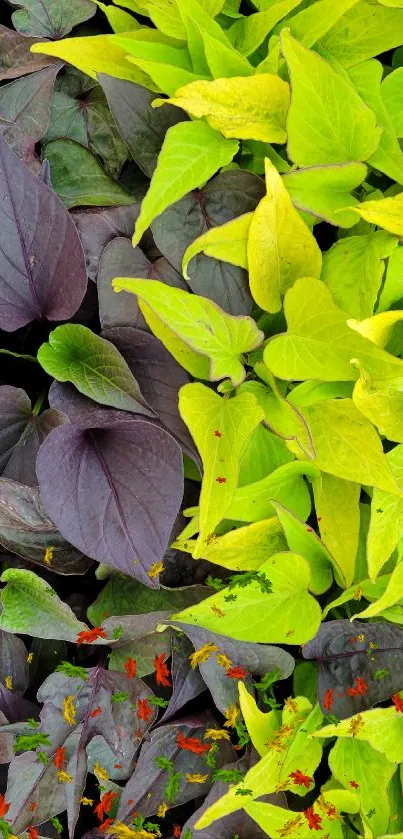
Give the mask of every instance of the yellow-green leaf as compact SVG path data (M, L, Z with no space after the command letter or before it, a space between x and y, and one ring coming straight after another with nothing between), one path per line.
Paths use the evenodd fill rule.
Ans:
M189 263L196 255L202 252L207 256L221 260L243 268L247 270L247 242L252 212L240 216L220 226L211 228L205 233L198 237L186 250L183 258L182 271L185 278L189 279L187 271Z
M99 0L93 0L106 16L109 23L114 33L133 31L140 29L140 25L134 17L127 12L112 5L107 5Z
M114 35L97 35L93 36L71 38L67 38L60 41L50 41L31 45L31 52L44 53L61 59L73 65L83 72L96 80L97 73L104 73L114 77L135 82L152 90L158 90L151 81L150 77L126 61L126 52L113 42Z
M328 725L313 733L313 737L326 738L330 737L347 738L353 738L357 741L366 741L377 751L383 753L390 762L403 762L403 715L397 713L395 707L388 707L369 710L335 724Z
M364 163L349 163L344 164L313 166L289 172L283 176L283 181L292 199L293 203L300 211L309 213L334 225L349 228L357 223L355 214L349 209L343 209L359 202L352 198L350 191L355 189L366 177L367 169Z
M275 379L263 362L258 362L255 366L255 373L267 383L252 381L244 382L241 388L254 394L265 413L265 422L279 437L294 443L293 451L300 457L310 459L315 458L315 451L307 426L297 407L285 398L279 388ZM294 446L298 445L298 451Z
M276 24L301 3L301 0L275 0L268 8L248 16L244 16L235 22L229 29L227 34L233 45L242 55L248 56L253 54L259 47Z
M278 710L272 710L267 713L262 712L258 707L254 698L249 692L243 682L239 680L238 684L240 708L249 734L253 745L261 757L267 754L270 749L270 743L281 724L281 717Z
M359 507L360 485L354 482L345 480L323 472L319 478L313 482L315 506L321 538L323 542L336 562L342 578L341 583L345 589L351 586L354 577L355 563L358 548L360 524L360 511Z
M403 592L403 563L401 560L393 570L386 589L382 596L377 600L369 605L365 610L355 615L358 618L370 618L381 614L386 609L394 605L402 600Z
M351 209L368 222L376 225L399 237L403 237L403 192L391 198L384 198L379 200L367 201Z
M248 522L259 521L274 515L275 511L272 503L273 499L279 501L285 505L303 520L308 517L311 507L308 489L301 476L306 475L310 478L317 478L320 473L310 462L294 461L280 466L269 475L262 479L246 486L238 487L227 513L229 519Z
M353 6L357 3L357 0L340 0L336 3L331 0L316 0L316 2L291 17L287 22L287 26L290 30L292 35L307 47L311 47L331 29L340 18Z
M274 313L281 309L283 295L299 277L309 275L315 277L320 277L322 261L321 252L314 237L294 206L281 178L274 165L266 157L265 168L267 194L259 203L252 217L249 232L247 249L250 287L254 299L261 308Z
M268 519L229 531L221 536L214 536L204 543L202 557L215 564L236 571L245 571L256 570L272 555L286 549L287 545L281 525L276 517ZM192 553L197 543L195 540L186 539L185 541L174 543L174 547L179 547Z
M303 522L281 503L272 500L272 504L276 511L279 520L283 528L289 549L302 556L309 562L311 570L311 578L309 589L316 595L322 594L329 589L333 581L332 565L337 565L312 528ZM340 579L341 570L336 568Z
M403 442L403 376L384 380L378 380L370 376L362 365L358 364L360 376L355 385L353 395L354 402L359 411L374 424L382 435L395 442Z
M402 495L400 496L375 489L371 505L371 517L367 545L368 570L370 579L374 581L385 563L393 552L401 536L403 529L403 445L399 445L390 451L386 456L397 484L401 487Z
M403 68L399 67L386 76L381 85L381 94L382 100L388 112L393 124L394 129L398 138L403 138Z

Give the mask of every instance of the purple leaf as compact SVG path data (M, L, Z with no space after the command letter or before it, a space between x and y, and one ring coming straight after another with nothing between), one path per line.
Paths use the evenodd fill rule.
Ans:
M187 635L196 651L208 643L213 643L219 648L219 652L224 653L235 667L239 665L247 669L249 675L262 675L275 669L280 671L279 679L284 679L289 677L293 671L295 664L293 657L287 652L278 647L264 644L236 641L226 636L216 634L202 627L189 625L176 621L169 621L168 625L176 627ZM238 694L237 681L228 677L225 668L217 663L215 652L206 661L199 664L199 670L205 682L211 693L217 708L223 712L231 705L238 702Z
M31 410L31 402L24 390L5 385L0 387L0 474L8 478L30 486L37 486L37 480L35 468L36 458L41 444L51 430L59 425L68 422L68 418L61 412L53 409L47 410L38 416Z
M84 296L87 282L83 252L73 223L57 196L38 178L33 175L15 156L4 139L0 136L0 328L6 331L14 331L36 319L67 320L77 311Z
M106 96L110 109L122 137L125 141L133 158L148 177L152 176L165 135L169 128L177 123L189 119L181 109L168 105L156 110L151 107L152 100L156 98L156 94L137 84L119 79L100 73L98 79Z
M11 762L14 756L14 751L13 746L14 738L12 734L3 733L0 729L0 765L7 764ZM8 720L1 710L0 713L0 727L7 724Z
M39 708L31 702L11 692L0 682L0 709L7 718L11 724L30 718L37 718L39 714Z
M179 731L184 737L195 737L202 741L206 728L216 727L213 717L207 714L199 719L186 718L158 728L151 732L150 741L143 744L135 770L131 778L127 783L121 798L117 816L118 820L125 820L133 810L137 809L145 817L155 815L162 800L166 800L164 792L168 779L167 771L158 767L154 759L161 756L173 761L175 773L182 773L178 794L175 800L175 806L206 794L211 784L211 780L204 783L190 783L186 781L186 773L206 775L209 771L204 757L180 748L176 742ZM217 768L234 759L234 752L230 742L219 740L219 750L216 756Z
M183 471L181 451L174 439L157 425L138 419L121 423L106 419L102 426L85 428L66 425L56 429L47 437L40 450L37 461L37 471L44 506L64 537L86 555L119 569L154 588L159 584L147 575L153 565L161 561L182 499L183 487Z
M21 695L25 693L29 685L29 670L27 660L27 650L22 640L17 636L7 632L0 630L0 679L3 684L8 675L11 679L11 692Z
M8 550L29 561L60 574L84 574L91 565L91 561L74 548L63 538L45 512L40 497L39 488L29 487L7 479L1 478L0 483L0 544ZM45 562L45 552L48 547L53 548L53 556Z
M375 704L385 700L403 688L403 678L401 670L403 651L403 629L387 623L366 623L355 620L333 620L322 624L316 636L302 648L304 658L316 660L319 665L318 690L318 699L322 710L325 714L330 712L343 719L369 709ZM367 686L366 692L350 695L347 690L356 690L356 678L363 678Z
M33 820L33 814L29 806L34 803L38 805L35 810L35 823L41 823L65 810L65 792L64 785L58 782L57 773L58 771L52 760L45 766L37 760L35 752L26 752L13 758L9 768L8 782L6 794L6 799L11 805L6 818L10 823L14 833L21 834Z
M153 221L151 226L156 245L177 270L181 271L182 261L186 248L199 236L211 228L224 223L240 215L254 210L265 192L263 182L258 176L246 171L227 171L216 176L202 189L193 191L167 209ZM189 265L189 285L194 292L212 299L227 312L236 315L250 313L252 302L246 272L238 267L199 254Z
M89 279L96 281L101 254L108 243L117 237L131 238L134 230L135 223L140 211L140 203L133 203L132 205L119 207L76 209L70 213L77 229L84 250L87 272Z
M152 335L141 330L130 327L118 327L105 330L102 335L115 345L127 363L131 371L137 380L146 402L155 410L165 427L176 437L178 441L193 458L197 457L192 439L180 416L178 406L178 396L180 388L189 382L189 376L165 348L161 342Z
M44 68L54 62L53 58L49 56L31 53L30 48L32 44L37 43L37 39L26 37L17 32L0 24L0 81L8 80L22 76Z
M173 632L172 651L172 662L171 666L172 678L172 695L169 703L159 723L165 723L177 714L180 709L205 690L205 684L200 674L197 669L193 670L190 665L189 656L193 651L193 647L185 636Z
M91 427L102 426L106 423L115 422L133 422L133 415L128 412L101 405L80 393L72 384L54 381L51 386L48 394L49 404L54 408L65 413L73 424L86 428Z
M46 68L10 83L0 88L0 132L19 158L23 160L30 169L36 173L40 171L40 163L35 151L35 144L45 136L49 124L52 95L56 76L60 69L62 63L56 62Z

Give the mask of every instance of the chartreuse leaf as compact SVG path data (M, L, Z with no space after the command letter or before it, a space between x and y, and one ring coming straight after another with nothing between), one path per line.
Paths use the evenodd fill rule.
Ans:
M339 606L351 601L359 601L363 598L371 602L380 598L386 589L391 575L383 575L373 582L368 579L358 581L339 596L329 603L328 603L323 611L323 621L331 611Z
M403 184L403 153L400 147L399 142L395 133L393 123L383 102L381 94L381 84L383 73L383 67L380 61L372 59L350 69L349 74L356 89L364 101L376 115L378 124L383 129L378 148L368 161L371 165L399 183Z
M149 76L128 62L125 57L126 53L112 40L114 36L108 35L97 35L84 37L68 38L58 41L40 43L31 45L31 52L42 53L56 57L73 65L83 72L96 80L97 73L104 73L114 77L135 82L151 89L156 90Z
M204 549L216 526L224 517L234 495L237 484L241 451L246 441L256 426L263 418L263 412L252 394L241 394L229 400L222 397L202 384L192 383L181 388L179 398L179 410L193 437L202 459L204 471L200 497L199 536L194 552L195 559L204 555Z
M254 70L248 59L232 48L229 42L227 44L210 35L201 27L200 33L203 40L205 56L210 72L214 79L223 78L227 78L235 76L249 76L253 74Z
M206 123L198 121L196 122L181 122L168 129L148 191L142 203L133 238L133 244L137 245L143 234L153 220L169 206L180 199L191 190L203 184L221 167L229 163L238 150L238 143L234 140L226 140Z
M320 478L313 482L315 506L321 538L341 572L341 583L344 588L351 586L354 577L355 563L358 548L360 524L360 511L359 507L360 491L360 485L352 481L347 481L322 471Z
M394 328L403 318L403 310L391 310L393 311L380 312L361 321L350 319L347 324L366 338L367 338L378 346L384 348L388 343L391 337Z
M388 378L401 375L403 371L403 365L400 360L380 349L348 326L348 315L335 305L330 291L323 282L309 278L303 278L296 281L293 287L286 294L284 308L288 329L287 333L274 337L267 345L264 352L264 361L275 376L288 380L300 380L317 379L324 382L356 381L358 372L351 363L351 359L359 358L371 374L380 378Z
M231 786L228 792L206 810L196 824L196 829L206 828L215 820L245 807L246 799L240 790L247 789L251 792L247 797L248 803L265 794L273 792L280 784L282 788L290 789L300 795L306 795L306 788L296 785L290 775L298 769L311 778L321 759L322 749L314 748L317 744L310 736L321 723L323 716L318 704L312 709L311 703L305 697L301 696L287 701L282 713L282 726L272 739L268 752L246 774L241 783ZM240 694L245 708L246 693L240 686ZM290 815L290 810L286 811Z
M378 200L366 201L352 208L352 210L365 220L382 228L399 237L403 237L403 192L391 198L385 198Z
M174 65L142 58L135 58L131 55L127 55L126 60L130 63L135 64L143 74L150 78L153 84L147 86L153 90L161 90L169 95L173 95L179 87L190 84L200 78L200 75ZM207 74L202 74L202 78L208 78Z
M257 570L268 557L287 548L281 525L276 517L253 523L248 526L229 531L221 536L213 536L203 547L202 557L215 564L236 571L246 571ZM173 546L191 553L197 544L196 540L176 540Z
M289 85L278 76L270 74L259 74L247 77L222 78L212 81L196 81L178 89L173 97L167 100L155 100L154 105L172 104L178 106L194 117L205 117L210 126L220 132L227 138L248 139L272 143L284 143L287 137L285 125L290 98Z
M303 644L314 636L320 624L320 606L308 591L310 583L310 567L308 562L300 556L290 553L280 553L269 559L259 568L259 575L263 575L272 585L272 592L265 591L266 585L261 585L259 580L253 580L246 585L223 589L196 606L187 609L173 616L174 619L227 635L237 640L256 641L263 643Z
M141 28L134 33L111 36L112 42L120 47L127 55L135 59L143 59L187 70L192 72L192 65L188 51L184 45L180 42L175 41L157 30Z
M131 31L138 30L141 26L134 17L122 9L117 8L113 5L107 5L99 0L93 0L106 16L109 23L114 33L126 32Z
M400 560L392 571L388 584L384 592L379 599L372 603L363 611L356 615L357 618L370 618L382 614L384 610L389 608L402 600L403 586L403 562Z
M285 836L289 835L296 839L306 839L308 821L302 812L292 813L288 810L271 804L245 799L243 805L246 813L257 823L262 830L274 839L281 839ZM324 790L319 798L314 804L314 815L318 815L321 819L319 828L323 839L344 839L345 835L343 829L341 811L353 814L358 813L359 807L357 796L353 790L348 791L335 789L337 790Z
M227 34L233 45L242 55L248 56L253 54L259 47L275 25L300 4L302 0L275 0L275 3L270 3L270 7L249 16L240 18L228 30Z
M357 361L360 376L355 385L353 395L354 402L360 412L366 417L378 428L379 432L390 440L397 442L403 442L403 377L399 377L383 380L378 380L370 376L362 365Z
M367 545L368 570L370 579L374 581L385 563L393 552L401 536L403 527L403 497L383 491L375 488L371 505L371 515ZM397 484L403 489L403 445L399 445L390 451L386 456Z
M154 417L156 416L143 397L137 382L125 361L113 344L97 335L88 328L80 324L67 324L58 327L50 333L48 343L43 343L38 352L38 360L45 371L59 381L72 382L80 392L101 404Z
M277 500L285 505L303 520L308 517L311 507L309 492L302 476L306 475L311 479L319 476L319 471L308 462L294 461L279 467L266 477L258 481L238 488L227 512L227 516L230 520L251 522L263 520L276 514L271 500Z
M387 708L378 708L369 710L334 724L328 725L313 733L313 737L325 738L332 737L353 739L357 742L364 741L370 744L376 751L382 753L391 762L401 763L403 759L403 716L397 712L396 708L392 706Z
M288 20L286 24L292 35L307 47L311 47L332 28L339 19L353 6L357 3L357 0L341 0L336 4L329 0L318 0L315 3L310 5L306 8L299 11Z
M218 380L228 376L236 387L245 377L244 367L240 359L241 355L259 346L263 338L263 334L257 327L253 319L246 316L233 316L226 313L211 300L167 285L155 280L115 278L112 283L116 291L124 290L137 294L140 301L140 307L147 321L149 310L165 323L171 332L195 351L210 358L210 380Z
M403 138L403 68L399 67L386 76L381 85L381 94L382 100L387 110L393 125L394 130L398 138Z
M198 254L202 252L207 256L221 260L243 268L247 269L247 240L252 216L251 212L242 215L222 225L208 229L207 232L198 237L185 251L182 264L182 271L185 278L189 279L187 269L190 261Z
M250 288L257 305L270 312L278 312L281 308L282 296L298 277L310 275L316 277L320 276L322 261L321 252L312 234L294 206L281 178L274 165L267 157L265 161L266 195L259 203L252 217L249 230L247 249Z
M306 424L299 411L293 404L284 397L274 378L263 362L258 362L255 366L255 372L266 382L245 381L240 388L254 394L265 413L265 422L278 435L284 439L292 441L298 446L298 456L312 460L315 456L315 452L310 434Z
M360 803L360 809L369 823L374 836L378 836L388 828L390 813L390 806L388 792L388 785L397 768L395 763L390 762L381 752L375 750L369 743L352 739L338 739L329 754L329 766L336 780L347 789L351 789L350 783L353 779L357 784L357 793ZM376 781L376 805L374 808L374 781Z
M287 120L288 142L288 153L291 159L300 166L341 163L352 161L365 161L373 154L379 145L381 130L377 125L376 116L364 103L353 86L334 70L332 66L315 52L308 49L286 32L281 35L282 51L287 63L291 78L292 88L292 98Z
M359 319L369 317L373 312L377 299L385 268L384 260L392 254L398 243L397 239L384 231L378 231L358 236L350 236L339 240L324 254L321 278L329 288L337 305L346 312Z
M290 172L283 176L283 181L295 207L301 211L309 213L334 225L349 228L356 224L356 215L349 209L343 209L359 202L351 196L351 192L365 179L367 170L365 165L361 163L348 163L331 165L314 166Z
M267 713L262 712L258 707L254 698L249 692L243 682L238 682L240 708L249 734L253 745L261 757L267 754L270 749L270 743L273 739L281 724L281 716L278 710L272 710Z
M272 500L272 504L276 511L279 520L282 526L290 550L304 557L309 562L311 570L311 580L309 588L316 595L324 593L331 585L333 580L332 565L334 565L338 579L343 579L341 571L323 544L312 529L303 522L281 503Z
M359 0L328 32L321 40L317 47L324 50L335 60L346 67L351 67L360 63L371 57L378 55L403 43L403 10L387 8L382 5L372 4L369 13L367 0Z
M2 611L0 617L0 628L6 632L28 634L40 638L45 638L75 642L78 632L89 629L86 625L77 619L69 606L60 599L52 588L39 576L29 570L8 568L1 576L1 582L8 584L2 589L1 596Z

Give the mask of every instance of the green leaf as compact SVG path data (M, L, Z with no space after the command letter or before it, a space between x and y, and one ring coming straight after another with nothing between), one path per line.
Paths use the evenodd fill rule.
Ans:
M285 31L281 36L282 51L290 72L292 87L292 97L287 121L288 141L288 153L291 159L300 166L341 163L353 161L365 161L373 154L379 145L381 130L377 125L375 114L365 105L353 86L347 82L345 78L336 72L331 65L316 53L306 48Z
M122 9L117 8L112 5L107 5L99 0L92 0L103 12L106 16L110 26L114 33L133 31L139 29L140 25L134 17Z
M203 464L204 471L200 499L199 537L194 552L195 558L203 556L206 542L213 532L217 524L223 519L234 496L237 484L241 451L246 441L256 426L263 419L263 412L253 396L245 393L228 400L201 384L195 383L183 386L180 391L179 402L180 412L189 429L198 448Z
M0 616L0 628L6 632L28 634L40 638L69 641L74 643L79 632L89 629L86 625L78 620L67 604L60 600L53 589L39 576L28 570L8 568L1 576L1 581L7 584L2 590L1 594L2 612Z
M245 370L239 356L261 345L263 334L252 319L246 316L233 316L226 313L211 300L167 285L155 280L115 278L112 283L116 291L124 290L137 294L140 300L140 307L148 323L148 315L149 309L169 327L170 332L195 351L210 358L210 380L215 381L228 376L236 387L245 378Z
M319 476L318 470L308 462L294 461L279 467L269 475L264 478L249 485L238 487L227 512L227 518L237 521L260 521L275 515L275 510L271 501L277 500L286 506L302 519L304 520L308 517L311 507L308 489L301 476L306 475L311 479Z
M359 368L360 376L355 385L353 395L353 400L359 411L374 424L382 435L395 442L403 442L403 377L380 380L371 377L362 365L357 361Z
M292 35L307 47L311 47L330 30L347 11L358 2L355 0L338 0L337 4L330 0L316 0L315 3L300 11L287 20L286 24L289 28Z
M262 757L268 753L270 748L269 744L273 739L274 736L281 724L281 717L279 711L275 710L264 713L259 709L253 696L251 695L242 681L238 682L240 707L246 726L254 747Z
M301 3L301 0L275 0L275 3L271 2L269 8L239 19L230 28L227 33L235 49L239 51L242 55L248 56L253 54L259 47L277 23Z
M309 213L334 225L349 228L357 223L355 214L349 209L343 209L359 202L351 196L351 192L365 179L367 170L365 164L355 163L342 164L323 166L315 166L290 172L283 176L283 181L295 207L300 211Z
M356 614L356 618L370 618L381 614L387 609L399 602L402 598L403 582L403 562L400 560L392 572L386 589L379 599L372 603L363 611Z
M247 59L231 47L230 43L226 44L211 35L201 28L200 33L203 40L206 60L210 71L214 79L238 76L248 76L252 75L254 71L252 66Z
M96 80L97 73L104 73L112 76L141 84L154 90L151 79L140 70L126 61L125 52L114 43L112 34L91 36L64 39L60 41L48 41L30 46L32 53L42 53L56 57L71 64Z
M337 564L318 537L312 528L303 522L281 503L271 500L285 534L289 550L302 556L308 561L311 569L311 581L309 585L310 591L317 595L322 594L329 589L333 581L332 566L335 566L338 577L342 576Z
M127 55L126 57L127 61L136 65L145 76L151 78L152 84L147 86L151 90L160 90L172 96L178 88L196 81L200 78L200 75L174 65L142 58L137 58ZM201 74L201 78L208 78L207 74Z
M322 261L321 252L313 236L295 208L281 178L274 165L266 157L265 170L267 195L261 200L253 214L249 230L247 250L248 260L250 289L255 300L260 307L270 312L280 311L282 296L298 277L310 275L316 277L320 276Z
M229 163L238 150L238 143L234 140L227 140L203 121L183 122L171 127L167 132L147 194L142 202L141 211L136 223L133 244L138 244L143 234L153 220L169 206L180 199L191 190L203 184L221 167Z
M360 523L360 511L359 507L360 489L359 484L339 478L323 472L320 478L313 482L313 486L316 512L322 541L334 559L341 576L341 584L346 588L351 586L354 577L355 563L358 547Z
M347 237L339 240L324 254L321 278L330 290L337 305L354 317L361 319L372 315L377 299L385 268L384 259L391 256L398 243L396 238L383 231L376 231L364 235Z
M38 352L38 360L45 371L59 381L73 383L81 393L99 403L120 409L155 417L155 413L148 405L142 395L137 382L125 361L113 344L97 335L88 328L79 324L67 324L58 327L49 334L49 343L42 344Z
M64 0L21 0L18 10L13 12L12 21L15 29L25 36L43 37L52 39L63 38L77 25L86 21L94 15L95 11L93 4L87 0L70 0L67 5Z
M202 550L202 557L212 563L236 571L258 570L265 560L274 554L287 549L287 544L282 532L282 528L277 518L272 518L250 524L249 526L237 528L229 531L221 536L215 536L206 543ZM184 542L179 539L172 546L191 553L197 543L193 540L188 539Z
M188 71L192 71L192 65L188 51L183 44L172 39L157 30L141 28L134 33L123 35L118 35L111 37L111 41L119 47L125 52L126 56L130 56L134 59L142 59L165 65L171 65L177 68L181 68Z
M247 240L252 217L252 213L246 213L218 227L212 227L196 239L187 249L183 257L182 270L184 277L189 280L187 269L190 261L198 254L202 252L207 256L224 261L247 269Z
M378 312L382 312L388 309L395 308L394 304L403 298L403 292L401 286L401 278L403 271L403 247L399 246L392 251L388 260L386 275L379 300Z
M351 364L352 359L359 358L371 375L384 378L402 375L403 366L400 360L382 350L348 326L348 315L335 305L330 291L323 282L308 277L296 281L293 287L286 294L284 308L288 326L287 333L274 337L267 345L264 352L264 361L275 376L282 379L299 381L314 379L326 382L356 381L359 372Z
M270 74L261 74L247 77L222 78L212 81L196 81L178 89L172 99L155 101L152 105L169 103L181 108L194 117L205 117L210 126L220 132L227 138L250 139L263 142L284 143L287 137L285 125L290 98L289 85L278 76Z
M50 163L52 186L68 209L81 205L92 206L101 206L130 205L134 202L132 196L116 181L107 174L95 156L89 149L70 139L58 139L47 143L43 150L43 155Z
M169 610L173 611L187 606L192 600L192 592L197 591L197 587L193 586L175 589L164 588L156 589L147 588L133 579L123 574L114 573L100 592L95 601L87 608L87 615L90 622L95 626L101 626L106 616L140 615L149 613Z
M354 739L355 742L366 741L377 751L385 755L388 761L400 763L403 759L403 716L395 712L397 708L393 707L379 708L366 711L356 716L343 720L336 725L329 725L313 733L313 737L327 738L332 737Z
M372 4L369 11L367 0L360 0L350 10L349 9L321 40L317 47L325 50L338 62L348 68L358 64L368 59L401 45L403 41L403 10L387 8L377 4Z
M276 381L266 366L261 362L255 365L255 371L266 383L269 387L260 382L252 381L247 381L241 385L241 390L247 390L255 395L265 414L265 422L277 435L285 440L291 441L298 446L298 456L312 460L315 456L315 452L310 434L306 424L297 407L289 400L285 398Z
M393 552L401 536L403 525L403 498L375 488L371 505L371 516L367 546L368 568L370 579L374 581L385 563ZM396 483L403 489L403 445L399 445L390 451L386 456Z
M382 228L399 237L403 237L403 192L389 198L385 198L378 200L369 200L351 209L371 224L374 224Z
M314 636L320 624L320 606L308 591L310 583L310 564L300 556L290 553L280 553L269 559L260 567L259 574L264 574L272 584L272 592L268 593L261 590L259 583L254 581L244 587L224 588L195 607L191 607L173 616L171 620L177 620L227 635L236 640L251 641L265 643L304 644ZM236 595L236 600L228 600L228 594Z
M378 599L382 596L389 582L390 575L383 575L373 582L367 579L356 582L342 593L341 595L327 604L323 611L323 621L333 609L336 610L340 606L351 601L361 601L362 598L371 602Z
M395 133L398 138L403 138L403 92L402 88L403 72L403 68L399 67L387 75L381 84L381 98L392 122Z

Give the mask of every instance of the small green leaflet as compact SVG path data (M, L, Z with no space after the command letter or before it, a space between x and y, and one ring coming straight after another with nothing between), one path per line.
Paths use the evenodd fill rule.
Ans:
M58 327L49 334L49 343L42 344L38 352L38 360L45 371L59 381L70 381L81 393L99 403L155 418L155 413L147 404L140 391L138 384L125 361L113 344L97 335L88 328L80 324L67 324Z
M259 346L264 338L263 334L257 327L253 319L246 316L232 316L223 311L217 304L207 298L184 291L154 280L115 278L112 283L115 291L128 291L138 295L141 309L146 318L149 309L164 323L169 330L190 348L210 359L210 381L216 381L229 376L235 386L240 384L245 376L244 366L240 359L241 355Z
M148 191L142 203L133 238L133 245L138 244L143 234L153 220L169 206L180 199L191 190L202 185L221 167L229 164L238 149L238 142L234 140L227 140L203 121L181 122L168 129Z
M56 139L47 143L44 147L44 156L49 161L51 172L52 186L68 209L79 206L111 206L132 205L133 197L115 180L107 174L98 159L90 150L79 143L69 139Z
M350 191L356 189L366 176L367 168L363 163L346 163L342 164L313 166L296 170L284 175L283 181L295 207L301 211L311 213L315 218L323 219L336 226L349 228L357 223L355 214L348 208L359 202L352 198Z
M238 488L227 512L228 519L251 522L260 521L276 514L271 500L277 500L285 505L303 520L307 519L310 512L311 504L308 488L302 477L317 478L320 474L317 468L307 461L295 461L281 465L265 478L255 482Z
M88 630L87 626L78 620L68 605L63 602L43 579L34 573L27 570L10 568L4 571L1 577L1 581L7 584L1 591L2 612L0 616L0 628L11 633L33 634L39 638L47 638L57 640L66 640L74 643L79 632Z
M247 240L253 213L246 213L222 225L210 228L207 232L198 237L186 250L183 258L182 267L183 276L189 281L188 267L191 260L198 254L202 252L207 256L225 261L243 268L247 269Z
M283 505L275 501L271 500L283 529L290 550L304 557L309 563L311 570L311 581L309 585L310 591L317 595L322 594L329 589L333 581L332 565L335 566L337 574L340 580L341 572L333 558L313 530Z

